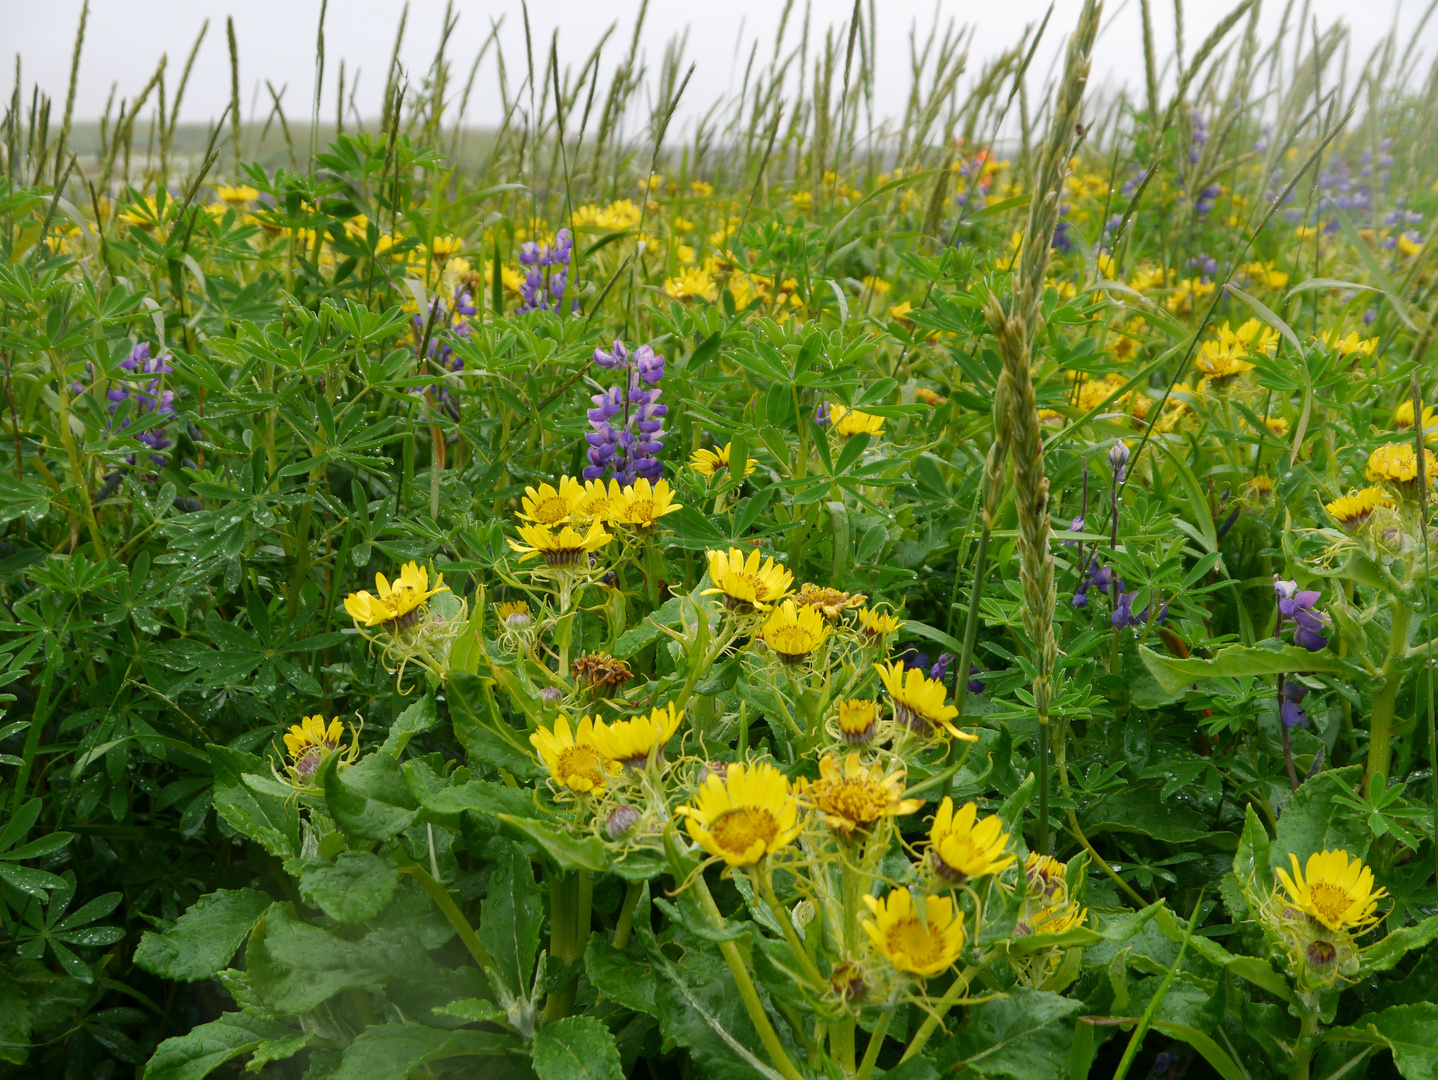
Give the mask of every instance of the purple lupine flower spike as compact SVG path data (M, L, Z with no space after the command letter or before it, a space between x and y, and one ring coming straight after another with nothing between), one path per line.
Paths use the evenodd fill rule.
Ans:
M657 385L663 377L665 360L647 344L631 352L616 339L612 352L596 348L593 358L595 365L622 375L624 382L591 399L596 407L587 412L593 431L585 436L590 445L589 464L583 471L584 479L598 479L607 473L627 485L640 476L656 482L663 474L663 467L657 456L663 449L663 424L669 407L659 401L662 392Z

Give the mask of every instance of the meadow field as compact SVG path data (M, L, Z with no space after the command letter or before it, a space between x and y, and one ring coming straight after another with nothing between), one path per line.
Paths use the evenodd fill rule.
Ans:
M118 88L98 126L17 75L0 138L0 1077L342 1080L878 1080L1438 1078L1438 840L1433 491L1438 403L1438 66L1396 30L1370 57L1291 0L1274 35L1244 0L1205 39L1166 47L1147 32L1137 89L1090 82L1093 43L1109 13L1090 0L1052 12L999 55L971 55L958 27L917 35L903 115L876 114L874 4L827 28L790 3L777 41L756 42L730 95L694 110L684 46L646 63L633 25L576 57L555 40L389 70L382 115L360 121L332 57L314 102L241 107L238 75L171 57ZM230 85L231 109L209 126L180 123L183 94L199 78ZM476 94L501 100L505 122L480 132L465 122Z

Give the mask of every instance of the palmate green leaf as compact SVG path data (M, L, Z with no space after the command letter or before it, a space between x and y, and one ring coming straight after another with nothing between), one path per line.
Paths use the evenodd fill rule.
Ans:
M333 863L317 859L308 864L299 883L302 895L338 922L351 925L363 923L373 918L391 902L399 885L398 871L389 859L365 851L345 851L338 854Z
M1075 1017L1082 1011L1082 1003L1057 994L1020 987L1008 996L973 1006L956 1034L937 1050L936 1062L941 1076L959 1066L987 1077L1006 1077L1015 1080L1067 1080Z
M1176 693L1201 679L1223 677L1264 676L1301 672L1336 673L1342 670L1339 658L1329 650L1314 653L1297 646L1281 645L1271 641L1259 646L1232 646L1219 650L1212 659L1190 658L1182 659L1161 655L1144 646L1139 646L1139 653L1145 665L1165 692Z
M167 1039L159 1045L145 1068L144 1080L200 1080L225 1063L254 1051L266 1042L294 1034L295 1029L283 1024L258 1018L242 1012L226 1013L216 1020L196 1027L183 1035Z
M1438 1005L1430 1001L1397 1006L1363 1016L1352 1025L1330 1029L1325 1035L1325 1041L1357 1042L1388 1047L1392 1051L1394 1064L1405 1080L1438 1080Z
M494 842L487 893L481 907L481 921L476 933L495 961L500 976L513 996L521 996L529 990L539 943L539 936L543 913L538 886L530 859L516 843L501 840Z
M160 933L145 931L133 957L140 967L164 978L190 982L211 978L227 966L258 920L271 904L270 897L255 889L220 890L204 896L184 912L172 927Z
M581 1015L568 1017L546 1025L535 1035L531 1050L534 1069L540 1080L624 1080L619 1054L613 1035L601 1021L591 1016Z

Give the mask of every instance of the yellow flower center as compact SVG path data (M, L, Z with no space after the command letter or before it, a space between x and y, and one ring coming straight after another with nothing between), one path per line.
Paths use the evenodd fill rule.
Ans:
M934 868L940 876L951 880L976 876L974 869L987 864L987 853L976 845L971 834L958 835L950 833L939 839L930 850Z
M595 748L587 745L575 745L564 749L559 753L557 774L561 782L574 788L574 780L587 781L591 788L602 787L605 781L604 760Z
M556 494L537 501L534 505L532 515L536 521L549 525L557 524L569 514L569 507L567 501L562 497Z
M1325 922L1337 924L1343 922L1343 915L1353 903L1353 898L1342 887L1325 882L1310 883L1310 893L1313 905Z
M889 792L882 786L866 778L847 778L835 782L821 793L818 801L822 810L829 814L840 817L853 824L865 824L876 820L890 804Z
M648 523L654 521L654 502L650 500L636 500L629 503L627 511L629 519L636 523Z
M726 812L716 821L710 831L719 847L724 851L738 855L748 852L758 840L767 849L779 832L779 822L769 810L757 807L742 807Z
M942 935L934 926L925 924L914 914L892 923L885 931L885 953L893 959L896 967L900 967L901 957L908 962L899 969L920 970L943 961L945 954L945 944Z

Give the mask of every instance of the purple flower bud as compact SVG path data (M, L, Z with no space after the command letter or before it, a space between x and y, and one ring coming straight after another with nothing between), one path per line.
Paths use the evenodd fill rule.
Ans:
M982 680L978 678L970 677L967 683L967 692L974 694L982 694L986 689L986 683ZM981 669L977 666L971 665L969 673L971 677L980 673Z
M611 841L618 841L630 833L641 819L641 812L631 805L623 804L614 808L610 813L605 823L605 833Z

